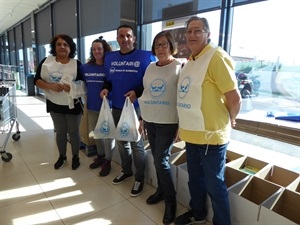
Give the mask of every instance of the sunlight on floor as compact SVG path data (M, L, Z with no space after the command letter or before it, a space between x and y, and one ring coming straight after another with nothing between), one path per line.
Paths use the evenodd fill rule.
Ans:
M44 212L40 213L32 214L28 216L20 217L21 218L12 219L13 225L23 225L28 224L32 225L41 224L47 224L47 223L55 221L60 220L56 215L55 217L52 215L56 214L55 210L51 210ZM54 218L56 219L53 219Z
M51 191L67 187L74 186L77 184L70 178L61 178L63 179L58 179L53 181L53 182L46 183L44 184L40 184L40 185L44 191L44 192L49 191Z
M49 197L35 201L29 203L41 202L44 201L52 200L56 200L66 198L72 197L80 195L82 195L82 192L78 190L79 191L74 191L70 192L55 196L56 197Z
M10 199L15 198L26 196L35 195L39 193L43 193L43 192L40 187L42 187L44 191L51 191L67 187L74 186L76 185L71 178L65 178L63 179L55 180L55 181L39 185L33 185L29 187L24 187L15 189L11 189L6 191L0 191L0 200Z
M93 219L86 221L74 224L77 225L95 225L93 224L102 225L109 225L113 223L109 220L107 220L100 218L98 219Z
M34 186L20 188L7 190L8 191L0 191L0 200L12 199L15 198L34 195L44 192L40 189L39 185L32 185Z
M73 204L73 205L61 208L57 208L56 210L59 214L61 218L65 219L66 218L73 217L74 215L79 216L77 215L83 214L85 213L94 211L94 209L91 205L92 201L88 201L86 202L77 204Z

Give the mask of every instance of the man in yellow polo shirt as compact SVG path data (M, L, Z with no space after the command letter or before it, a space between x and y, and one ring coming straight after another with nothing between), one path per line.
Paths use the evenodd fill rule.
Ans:
M241 100L234 71L234 63L230 56L222 49L210 43L210 33L208 21L204 18L193 16L186 23L186 36L187 44L192 53L189 60L183 68L178 80L177 107L179 119L179 134L181 139L186 142L187 164L189 176L189 189L191 197L190 206L190 210L175 219L175 225L184 225L196 223L205 223L207 214L206 201L207 194L210 196L214 213L213 220L213 225L231 225L229 204L226 184L224 180L225 161L227 148L229 141L231 128L235 126L235 119L240 110Z

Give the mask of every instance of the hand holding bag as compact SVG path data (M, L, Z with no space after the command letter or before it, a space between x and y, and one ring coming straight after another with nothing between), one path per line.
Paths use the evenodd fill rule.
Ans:
M138 118L133 105L130 100L129 97L127 97L124 104L120 118L116 130L116 134L115 136L116 140L132 142L137 142L141 137L141 135L138 130L139 126L139 123Z
M94 130L94 139L103 139L114 138L115 134L115 125L111 110L108 102L107 98L104 96L100 111L98 119L96 126Z

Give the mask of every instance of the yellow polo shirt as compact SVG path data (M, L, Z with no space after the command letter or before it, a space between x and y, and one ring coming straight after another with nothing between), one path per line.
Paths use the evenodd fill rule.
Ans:
M199 112L202 111L204 121L205 131L197 131L179 128L180 136L181 140L191 143L198 144L211 144L215 145L220 144L224 144L229 141L231 128L228 109L227 111L224 93L237 89L237 84L234 69L234 62L226 52L220 48L218 48L210 60L203 82L201 86L202 90L202 103ZM209 49L214 48L213 44L209 44L194 58L194 62L190 59L185 66L188 66L189 63L196 63L200 56L204 55ZM197 71L193 71L191 74L197 76ZM180 76L186 76L183 70ZM194 99L198 99L196 95ZM193 121L196 123L200 121Z

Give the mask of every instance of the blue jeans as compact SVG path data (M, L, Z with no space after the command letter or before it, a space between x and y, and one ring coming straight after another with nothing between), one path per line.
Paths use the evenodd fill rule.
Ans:
M213 225L231 225L230 215L230 211L227 188L224 180L224 176L226 159L226 152L228 144L220 145L209 145L208 148L207 154L205 154L207 145L201 145L186 143L187 165L189 176L189 189L191 197L190 206L194 216L198 219L205 219L207 214L206 202L207 193L210 196L214 213L213 220Z
M119 150L120 156L122 163L122 171L127 174L127 173L131 174L132 172L132 157L133 159L136 170L135 176L135 180L140 181L144 181L145 165L145 153L143 141L142 137L136 142L116 141ZM121 114L122 110L113 108L112 111L113 118L116 125L118 124ZM139 110L140 109L136 109L138 117L140 115Z
M56 113L52 111L51 110L50 115L53 121L55 130L56 130L56 141L59 152L60 155L65 156L66 156L67 146L67 134L69 134L69 137L73 156L79 154L80 144L81 143L80 138L80 132L79 130L82 114L75 115L71 114Z
M154 160L154 165L155 165L158 183L157 191L163 193L165 198L165 202L169 202L173 203L176 199L176 193L173 182L172 177L171 171L169 163L170 151L178 128L178 124L163 124L151 123L145 122L145 126L147 130L148 137L151 150Z

